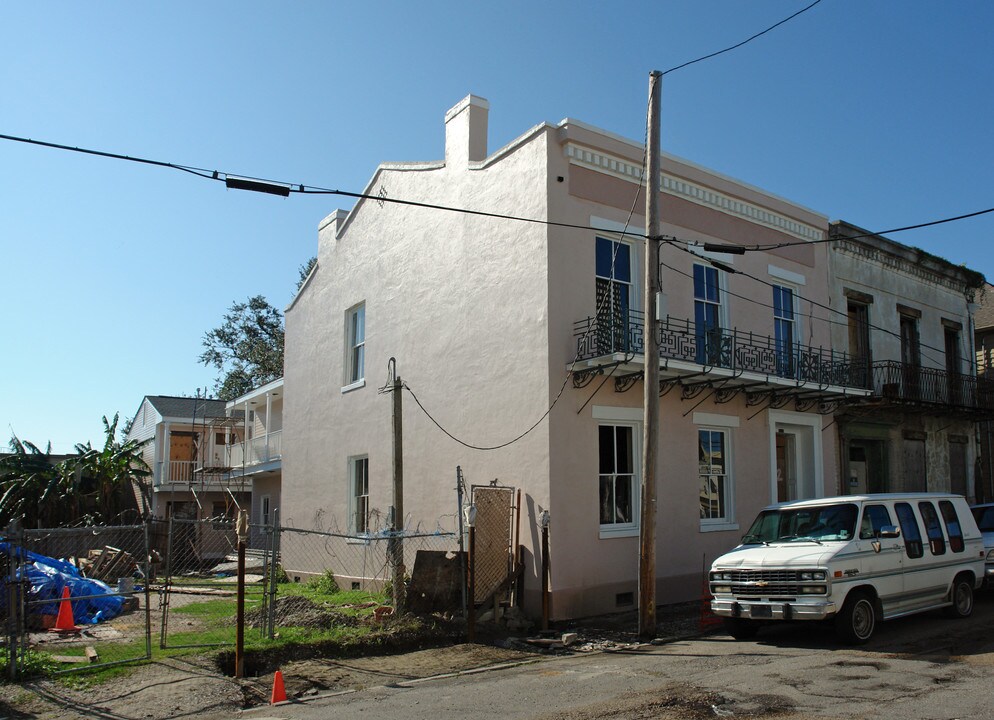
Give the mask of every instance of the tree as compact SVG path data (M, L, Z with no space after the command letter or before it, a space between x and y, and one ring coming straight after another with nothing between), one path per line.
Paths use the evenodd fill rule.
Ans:
M149 480L153 473L143 457L143 448L153 439L121 441L117 439L119 415L115 414L112 422L103 417L105 440L102 449L94 449L89 442L76 445L77 456L72 457L63 462L62 473L73 477L77 502L83 500L82 506L87 512L88 520L109 523L117 520L123 512L135 509L134 488L137 488L142 499L141 516L147 513L151 503Z
M103 448L94 449L89 442L76 445L76 455L52 456L50 445L43 451L33 444L13 436L10 442L11 453L0 459L0 525L5 525L14 519L20 519L25 527L62 527L84 521L88 524L116 522L127 510L136 511L135 486L143 500L140 513L146 513L150 502L149 478L153 475L142 454L144 446L152 440L122 442L117 439L119 417L115 415L112 422L103 417L105 437Z
M44 451L31 442L21 440L14 434L9 443L10 454L0 459L0 524L6 525L15 518L21 519L25 526L33 527L40 523L48 525L59 525L69 517L66 488L57 461L52 457L50 442Z
M299 278L297 283L296 290L298 292L309 275L311 271L317 262L317 257L311 257L308 261L300 266L298 270L299 274Z
M231 400L253 389L283 376L284 340L283 314L261 295L257 295L244 302L234 302L224 317L221 326L206 333L203 339L204 352L200 356L200 362L208 366L212 366L222 374L216 379L215 392L219 399Z

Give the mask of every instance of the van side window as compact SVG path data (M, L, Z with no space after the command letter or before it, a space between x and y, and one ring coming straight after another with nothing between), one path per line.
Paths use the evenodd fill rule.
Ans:
M946 527L950 548L953 552L964 552L965 546L961 526L956 512L953 503L947 500L943 500L939 502L939 507Z
M905 545L906 553L909 558L919 558L923 556L923 549L921 531L911 505L905 502L895 503L895 511L897 515Z
M925 525L926 533L929 541L929 545L932 555L941 555L945 553L945 541L937 512L932 502L923 501L919 503L919 510Z
M893 524L888 509L883 505L867 505L864 510L864 513L860 528L860 539L872 539L878 537L882 527Z

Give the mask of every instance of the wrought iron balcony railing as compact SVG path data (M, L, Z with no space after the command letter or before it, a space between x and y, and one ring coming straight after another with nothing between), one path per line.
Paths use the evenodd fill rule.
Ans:
M943 406L957 409L976 410L988 412L994 411L994 380L960 373L951 373L943 369L910 365L894 361L872 363L872 389L876 397L898 403L914 405Z
M700 366L700 371L721 367L734 373L749 372L796 382L872 391L865 401L886 401L894 404L967 411L994 416L994 379L950 372L943 369L908 365L894 361L869 362L846 353L794 343L782 343L769 336L732 329L698 328L693 321L667 317L658 323L658 341L661 359L683 361ZM636 310L586 318L574 324L578 360L586 360L620 354L634 356L644 354L644 314Z
M803 383L864 389L868 388L868 369L865 363L856 362L846 353L808 346L797 342L786 343L766 335L732 329L698 327L693 321L667 317L659 322L657 339L661 359L686 361L707 368L721 368L735 372L749 372ZM637 310L586 318L574 324L578 358L582 360L622 353L636 355L644 354L644 314Z

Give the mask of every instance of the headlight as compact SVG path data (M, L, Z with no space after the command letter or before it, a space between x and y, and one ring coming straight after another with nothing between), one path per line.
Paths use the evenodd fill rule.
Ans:
M994 549L992 549L992 550L988 552L986 559L987 562L994 562Z
M732 578L732 574L729 572L717 572L711 572L711 581L730 581Z
M825 585L812 585L810 586L805 586L801 588L803 594L825 594L827 590Z
M799 577L801 581L820 580L825 580L826 576L826 572L820 570L818 571L804 571L800 573Z
M731 586L721 585L714 585L713 588L713 594L731 594L732 591Z

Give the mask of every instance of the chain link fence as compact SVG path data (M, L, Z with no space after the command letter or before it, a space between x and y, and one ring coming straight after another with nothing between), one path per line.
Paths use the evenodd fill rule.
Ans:
M55 672L66 672L151 658L148 529L146 525L128 526L30 530L9 529L2 545L3 577L6 584L4 611L8 633L7 644L8 670L12 679L27 661L30 652L46 653L59 669Z
M43 654L65 672L152 658L153 633L158 633L160 649L234 645L237 631L238 547L235 522L225 519L195 521L175 519L128 526L32 530L9 528L0 541L0 621L5 629L9 676L16 679L30 653ZM277 637L300 640L346 632L360 624L377 623L397 609L393 583L398 564L404 565L405 608L417 612L445 611L457 616L465 603L465 562L457 532L340 534L281 527L277 526L251 525L252 548L245 551L245 641L249 643Z
M431 579L412 595L410 591L411 576L405 575L405 595L420 608L427 606L458 611L461 585L459 570L458 537L453 533L392 533L388 531L373 534L351 535L281 527L279 535L279 553L280 569L277 574L282 582L276 586L273 628L300 627L285 608L293 607L305 613L309 604L333 609L336 614L353 617L371 608L380 615L392 613L397 604L393 584L394 572L399 561L416 575L420 573ZM439 560L456 568L454 577L449 573L441 577L435 569L439 564ZM432 570L422 572L421 567L431 564ZM444 590L437 586L445 582Z
M238 566L238 541L235 522L227 519L197 520L174 519L168 523L163 582L159 587L160 629L160 648L217 646L234 644L236 633ZM251 535L267 538L262 548L245 550L245 613L259 613L266 617L271 601L273 528L265 526L250 526ZM268 625L260 624L255 630L255 638L250 632L244 637L247 641L269 637Z

